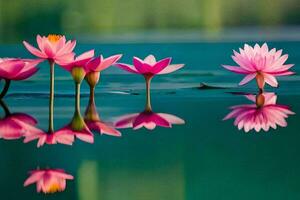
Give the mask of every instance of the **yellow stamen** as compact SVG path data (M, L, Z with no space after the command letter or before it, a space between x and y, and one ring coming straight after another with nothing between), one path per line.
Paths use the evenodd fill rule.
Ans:
M53 34L49 34L47 37L50 42L55 43L58 41L59 41L59 40L62 36L63 35Z
M53 183L48 187L50 188L46 188L48 189L44 192L47 193L53 193L62 191L62 189L58 183Z

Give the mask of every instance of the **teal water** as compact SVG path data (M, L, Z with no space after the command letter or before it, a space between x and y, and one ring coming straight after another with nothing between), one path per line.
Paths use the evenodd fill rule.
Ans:
M36 149L36 140L24 145L21 140L0 140L1 159L0 164L0 185L1 199L44 199L113 200L117 199L128 200L147 200L160 199L164 200L233 199L270 199L277 200L288 199L295 200L300 198L299 182L300 176L299 116L297 115L300 109L300 79L299 75L279 78L280 87L276 90L267 87L267 91L274 92L278 95L278 103L289 106L296 115L288 116L288 127L279 127L275 130L245 133L233 126L233 120L221 121L229 111L228 107L249 102L240 95L233 95L232 92L256 93L255 84L237 88L237 84L242 77L223 70L220 64L234 64L230 57L232 49L238 49L243 43L179 43L177 44L78 44L77 53L93 48L106 56L117 53L124 53L123 62L131 62L132 55L144 57L151 53L160 58L172 56L175 63L186 63L186 68L172 74L154 77L152 84L152 105L155 112L170 113L185 120L185 125L175 125L171 128L158 127L152 131L144 129L135 130L129 129L120 129L123 137L114 137L95 134L95 144L88 144L78 140L71 146L59 145L46 145ZM103 73L96 90L96 102L99 114L103 120L112 122L119 116L142 111L145 103L144 79L140 76L127 74L112 67ZM12 112L20 112L29 114L38 120L38 127L46 130L48 126L48 65L44 63L37 74L28 80L20 82L13 82L5 101ZM75 179L67 182L66 191L56 194L46 195L36 193L35 185L22 187L28 171L37 168L61 168L73 175ZM59 129L70 122L74 109L74 86L68 73L57 67L55 87L55 128ZM296 64L293 71L299 72L300 56L300 42L270 42L269 46L284 49L290 56L288 62ZM2 57L10 56L31 57L21 45L0 46L0 53ZM84 112L88 99L88 86L82 84L81 111ZM199 88L201 82L221 88L203 89Z

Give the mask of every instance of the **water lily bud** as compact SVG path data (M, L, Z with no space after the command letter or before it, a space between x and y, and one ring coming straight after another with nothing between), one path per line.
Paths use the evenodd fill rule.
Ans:
M74 67L71 71L72 76L75 82L77 83L81 83L84 78L86 74L85 70L81 67Z
M259 89L263 89L265 84L264 76L260 73L257 73L256 78L257 84L259 88Z
M88 83L90 86L91 87L96 87L94 86L98 83L100 76L100 72L90 72L86 75L85 79Z
M257 107L262 107L263 106L265 102L265 98L263 94L261 94L261 93L257 95L256 98L256 103Z

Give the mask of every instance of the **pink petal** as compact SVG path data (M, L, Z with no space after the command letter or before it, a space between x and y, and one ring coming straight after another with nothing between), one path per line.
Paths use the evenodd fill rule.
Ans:
M224 68L230 71L240 74L248 74L253 72L251 72L246 70L246 69L239 67L236 66L222 65Z
M182 68L183 66L184 68L184 64L172 64L174 65L169 65L157 74L167 74L178 70Z
M151 71L153 74L157 74L158 73L167 67L170 63L172 59L170 58L167 58L163 59L159 61L152 67Z
M256 74L254 73L252 74L246 75L244 79L239 83L239 85L243 85L249 82L256 77Z
M147 63L152 66L156 63L156 60L154 56L152 55L148 55L144 60L145 63Z
M46 55L39 50L34 47L25 41L23 41L23 43L26 49L31 53L36 56L40 58L46 59L47 57L47 55Z
M275 77L269 74L265 73L263 73L264 79L265 77L265 82L272 86L273 87L277 87L278 85L278 83Z
M139 74L139 73L134 66L122 63L116 63L116 66L126 71L133 73Z

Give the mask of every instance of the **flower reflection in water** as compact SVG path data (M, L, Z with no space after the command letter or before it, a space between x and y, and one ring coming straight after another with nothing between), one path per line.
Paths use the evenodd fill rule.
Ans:
M65 173L65 171L61 169L38 169L29 172L30 176L26 179L24 183L24 187L36 183L36 186L37 192L42 192L47 194L50 193L61 192L65 190L66 186L66 180L72 180L74 179L72 175Z
M89 103L85 112L85 122L90 130L95 131L96 131L101 134L105 134L107 135L120 137L121 135L121 133L117 130L115 128L113 124L114 123L106 122L101 120L99 114L98 114L94 99L94 95L95 94L91 93Z
M171 128L173 124L184 124L185 122L184 120L174 115L163 113L156 113L150 110L145 110L144 112L138 113L130 114L119 117L114 125L118 128L132 128L135 130L144 127L150 130L152 130L156 128L156 126Z
M23 113L11 113L5 103L1 100L0 99L0 104L4 111L4 115L5 116L0 119L0 138L2 138L8 140L18 139L24 136L25 133L31 132L37 134L41 133L43 131L35 127L37 125L37 121L31 116L27 114Z
M231 118L235 119L233 124L238 127L239 130L244 129L245 132L249 132L250 130L254 130L258 132L262 130L267 131L271 128L276 129L277 126L286 127L287 125L286 119L291 115L296 114L290 110L289 106L276 104L277 99L277 95L273 93L260 93L257 95L245 95L245 97L255 103L249 104L238 105L230 107L231 111L223 120L231 119Z

